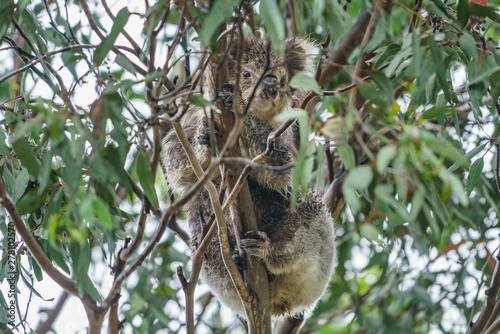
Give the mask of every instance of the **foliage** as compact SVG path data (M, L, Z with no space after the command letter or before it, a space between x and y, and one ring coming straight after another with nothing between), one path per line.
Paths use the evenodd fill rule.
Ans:
M482 5L462 0L452 4L442 0L379 2L322 0L292 1L185 1L149 3L108 9L106 2L47 2L2 0L0 7L1 71L0 84L0 176L16 211L55 269L74 278L77 295L91 298L108 312L116 312L127 332L153 333L165 328L172 332L185 332L184 298L176 267L182 264L186 277L190 275L190 254L182 238L182 211L175 207L180 194L170 195L159 164L159 120L174 118L179 107L193 104L215 109L216 100L204 101L196 84L204 74L210 53L216 60L220 26L243 23L246 34L262 26L277 53L285 35L306 35L318 45L316 81L304 75L293 78L293 87L307 87L320 94L303 110L295 109L281 118L299 118L302 145L296 159L293 194L299 197L308 186L324 191L337 179L345 204L337 218L338 267L327 292L302 328L302 333L462 333L481 311L495 266L500 199L500 121L499 117L500 71L498 0ZM18 238L16 249L18 284L32 291L41 304L36 282L48 277L24 239ZM199 331L221 331L239 326L222 318L219 306L207 291L195 300ZM15 219L3 198L0 229L3 233L0 281L7 280L7 223ZM123 285L118 311L108 308L115 296L108 291L121 272L131 276ZM103 279L93 268L99 263L110 263L116 275ZM130 258L121 259L119 254L132 240L140 241ZM27 319L26 323L16 323L18 329L37 326L37 319ZM1 327L8 322L3 307L0 313ZM150 255L146 250L157 243L155 232L162 237ZM169 229L162 235L168 217ZM3 290L2 306L8 299ZM143 238L139 226L146 226ZM130 265L140 258L137 268Z

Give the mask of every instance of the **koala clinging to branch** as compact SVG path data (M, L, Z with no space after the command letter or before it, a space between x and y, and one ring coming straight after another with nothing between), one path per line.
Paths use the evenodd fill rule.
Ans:
M309 191L303 200L299 199L295 211L290 208L290 191L293 169L277 169L272 167L288 165L293 162L295 147L295 129L289 129L275 141L275 148L270 157L262 163L269 168L254 168L249 175L248 182L259 231L250 231L241 237L241 246L246 253L261 259L271 275L270 286L272 314L276 316L300 313L313 306L324 292L334 270L335 254L334 222L316 193ZM289 83L292 75L308 70L311 46L305 39L293 38L284 41L285 58L281 58L274 54L269 54L268 41L255 35L244 38L244 49L241 73L237 73L237 63L240 41L237 36L228 47L228 64L230 82L224 84L220 95L228 107L233 107L233 92L239 91L239 105L242 110L247 110L238 142L243 157L252 159L266 150L268 135L280 126L274 118L292 105L292 95ZM244 317L244 308L222 259L219 240L216 236L211 242L205 255L201 277L209 286L218 299L240 315ZM178 191L186 189L198 180L175 133L172 131L166 135L163 156L163 164L167 178L171 186ZM181 120L181 124L202 166L207 167L214 151L210 131L210 121L202 108L191 107ZM203 189L187 203L187 212L195 248L206 232L204 225L211 215L212 208L207 191ZM235 232L230 227L228 231L230 246L237 255ZM239 89L234 88L237 75L241 75ZM218 174L212 181L220 186L221 178ZM226 214L226 220L231 221L231 214Z

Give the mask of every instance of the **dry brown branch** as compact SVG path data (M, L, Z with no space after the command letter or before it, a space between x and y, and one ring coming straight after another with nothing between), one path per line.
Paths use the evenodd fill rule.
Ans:
M47 310L46 313L48 314L48 318L44 321L39 323L38 327L37 325L36 333L41 334L45 334L49 332L52 328L52 326L56 319L60 313L69 295L68 291L63 291L63 292L58 301L55 307L51 310Z
M375 32L375 28L377 23L380 18L381 12L381 5L380 1L376 1L374 5L373 13L369 22L362 40L360 45L360 49L359 53L360 57L356 63L353 78L353 82L361 82L359 78L366 76L370 71L373 65L366 62L373 57L373 52L364 52L365 47L373 37ZM356 92L351 96L349 104L351 108L360 109L366 100L357 89Z
M497 139L496 148L496 154L497 152L496 158L495 177L497 188L497 189L500 194L500 146L499 139Z
M286 3L285 11L285 15L288 32L288 37L292 37L297 35L295 19L295 1L293 0L287 0Z
M144 53L142 49L136 42L128 33L125 29L122 32L123 36L127 39L132 46L139 59L141 59L146 66L148 66L149 62L149 60L145 54ZM101 3L107 14L110 18L113 22L116 18L111 11L106 1L107 0L101 0Z
M81 44L79 45L73 45L53 51L45 53L40 57L36 57L32 59L29 63L24 66L12 71L0 78L0 83L1 83L12 77L29 69L33 67L44 59L51 57L56 54L72 50L83 49L89 49L97 47L97 45L91 45Z
M327 66L322 71L320 78L318 82L320 86L326 87L336 73L347 63L347 59L358 45L360 44L372 15L365 8L360 15L357 22L351 30L342 40L336 50L330 52L329 56L326 62Z
M471 323L469 334L477 334L496 333L499 331L493 332L500 324L498 321L493 322L490 328L486 328L488 321L492 315L493 311L495 307L498 302L498 294L500 287L500 251L496 257L497 262L492 276L491 281L489 288L485 291L486 297L486 301L476 322Z
M423 2L422 0L415 0L414 3L414 5L410 19L410 25L409 23L408 33L411 33L415 25L417 16L419 12Z
M103 33L100 30L93 18L90 9L87 4L86 0L80 0L80 4L93 31L94 31L102 41L105 37ZM130 61L136 71L140 74L144 76L148 73L147 72L136 64L134 62ZM113 47L112 50L115 54L119 54L125 57L126 57L117 47Z

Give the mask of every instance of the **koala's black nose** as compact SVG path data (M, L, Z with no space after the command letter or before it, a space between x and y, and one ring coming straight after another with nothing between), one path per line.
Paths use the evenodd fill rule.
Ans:
M263 78L262 83L262 91L271 97L274 98L277 96L278 92L278 82L277 78L273 75L268 75Z

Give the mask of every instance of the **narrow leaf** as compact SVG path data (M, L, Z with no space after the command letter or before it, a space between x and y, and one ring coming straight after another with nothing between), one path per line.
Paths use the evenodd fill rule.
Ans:
M211 45L213 37L220 25L222 23L231 16L234 10L239 4L240 0L216 0L213 5L208 15L204 21L200 33L200 40L203 46L207 47Z
M190 102L194 105L200 107L208 107L213 108L214 106L212 103L206 100L201 96L199 95L192 95L188 97L189 102Z
M147 198L153 206L153 207L158 208L159 204L157 196L154 185L154 179L151 170L149 157L146 152L140 151L137 157L137 174L141 185Z
M468 178L466 182L466 191L467 195L471 195L470 194L476 185L482 173L482 170L484 166L484 162L482 157L474 161L474 162L471 167L470 170Z
M355 191L361 191L366 190L373 178L373 173L372 169L368 166L359 166L349 172L344 181L342 188L343 192L346 202L350 206L351 210L354 214L358 213L361 208L361 203Z
M277 4L275 0L262 0L260 4L260 13L263 23L266 32L268 33L271 44L274 50L281 54L285 53L284 52L283 47L283 42L285 35L285 27L284 23L283 16L280 12Z
M467 23L468 19L469 12L468 14L469 5L469 1L467 0L459 0L458 3L457 10L457 14L458 20L462 25L464 28Z
M102 224L109 230L113 230L114 228L114 223L108 207L104 201L99 198L94 198L93 202L92 200L92 204L95 214L96 212L97 217Z
M434 62L438 80L445 96L447 101L450 102L451 100L451 95L449 90L449 86L446 75L444 63L442 57L442 51L438 48L437 44L433 38L429 35L428 40L430 46L431 56Z
M298 73L293 76L290 82L290 86L294 88L305 88L313 91L319 95L323 94L321 88L314 78L304 74L300 73Z
M343 163L344 163L344 167L348 170L354 169L355 165L355 156L352 147L348 146L340 146L336 149L339 154Z
M25 138L21 137L16 140L12 143L12 147L24 166L26 167L31 175L36 178L38 176L41 166L40 162L38 160L35 156L32 148L28 142Z
M392 104L394 103L393 92L392 83L382 72L372 71L370 74L370 76L380 89L383 94L389 103Z
M99 66L105 58L106 56L113 47L116 39L122 30L126 23L130 14L127 9L123 7L117 15L114 21L110 34L102 40L102 41L97 47L94 53L94 57L93 61L95 66Z
M368 240L380 244L382 244L382 242L379 238L380 231L372 224L368 223L362 225L360 230L360 234Z
M377 171L380 175L381 174L385 172L389 164L396 155L397 151L397 148L393 145L388 145L381 148L377 156L377 161L376 159L377 167Z
M464 155L467 160L469 160L480 152L486 147L487 143L485 143L473 149ZM463 166L463 164L457 162L448 168L448 169L449 172L453 172L458 169L458 168Z

